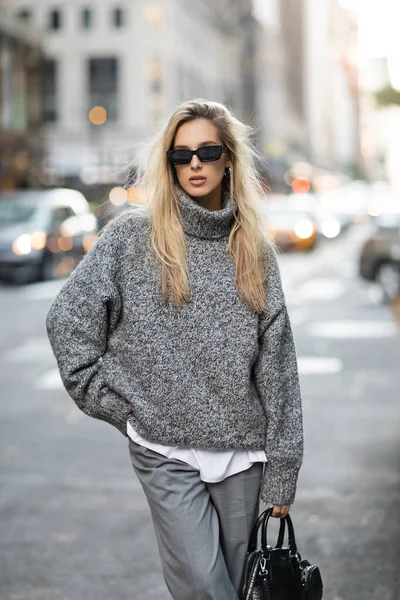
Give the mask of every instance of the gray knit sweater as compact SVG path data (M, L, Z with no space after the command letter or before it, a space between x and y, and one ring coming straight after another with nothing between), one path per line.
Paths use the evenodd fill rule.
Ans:
M179 191L181 217L186 239L191 299L182 309L161 300L160 279L151 254L149 232L150 212L145 209L130 210L114 220L71 275L51 306L46 322L48 334L65 388L81 410L90 416L109 422L125 435L128 418L139 433L148 440L169 445L222 449L265 449L268 458L261 487L261 498L275 504L285 505L293 503L303 452L302 410L295 349L275 255L268 246L269 263L266 278L268 310L260 315L250 310L238 294L235 285L235 267L227 249L228 238L237 206L226 196L221 211L210 211L201 207L183 192Z

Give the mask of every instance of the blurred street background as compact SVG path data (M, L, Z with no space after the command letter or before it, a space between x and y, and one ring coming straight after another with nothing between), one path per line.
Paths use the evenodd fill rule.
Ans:
M109 426L84 416L64 391L45 332L44 318L58 290L109 219L141 202L141 191L134 183L143 145L180 102L197 96L222 101L255 130L254 141L260 153L259 172L265 184L265 210L271 234L280 250L279 262L297 348L304 407L305 455L292 514L300 554L322 568L325 600L400 600L400 35L400 4L394 0L66 0L63 4L47 0L0 0L0 600L167 600L147 503L130 464L127 441Z

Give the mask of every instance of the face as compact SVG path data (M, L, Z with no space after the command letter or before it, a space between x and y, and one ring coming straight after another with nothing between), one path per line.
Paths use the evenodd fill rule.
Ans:
M184 191L193 197L202 197L213 193L221 184L226 168L230 166L229 159L225 151L217 161L209 162L201 162L197 156L193 155L191 163L183 165L176 165L175 167L178 180ZM193 150L206 146L223 146L218 131L214 124L205 119L197 119L185 123L180 126L176 135L173 149L182 148Z

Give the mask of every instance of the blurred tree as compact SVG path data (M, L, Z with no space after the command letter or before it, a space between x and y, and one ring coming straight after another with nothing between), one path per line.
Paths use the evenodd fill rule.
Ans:
M398 90L389 85L387 86L375 94L379 106L400 105L400 90Z

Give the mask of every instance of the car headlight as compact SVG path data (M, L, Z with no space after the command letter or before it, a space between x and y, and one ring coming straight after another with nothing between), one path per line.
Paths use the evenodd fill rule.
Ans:
M336 237L340 234L341 228L340 222L333 218L327 218L322 221L321 226L321 231L324 236L328 238L332 239Z
M303 239L307 239L311 237L313 235L314 231L314 226L311 220L307 219L302 219L296 224L295 228L295 232L298 238Z
M22 234L12 243L12 248L15 254L20 255L26 255L30 254L31 250L32 250L31 235L27 234Z
M15 254L20 255L26 255L30 254L32 250L39 250L43 249L46 245L47 237L45 232L41 231L37 231L31 234L23 234L16 239L12 244L12 248Z

